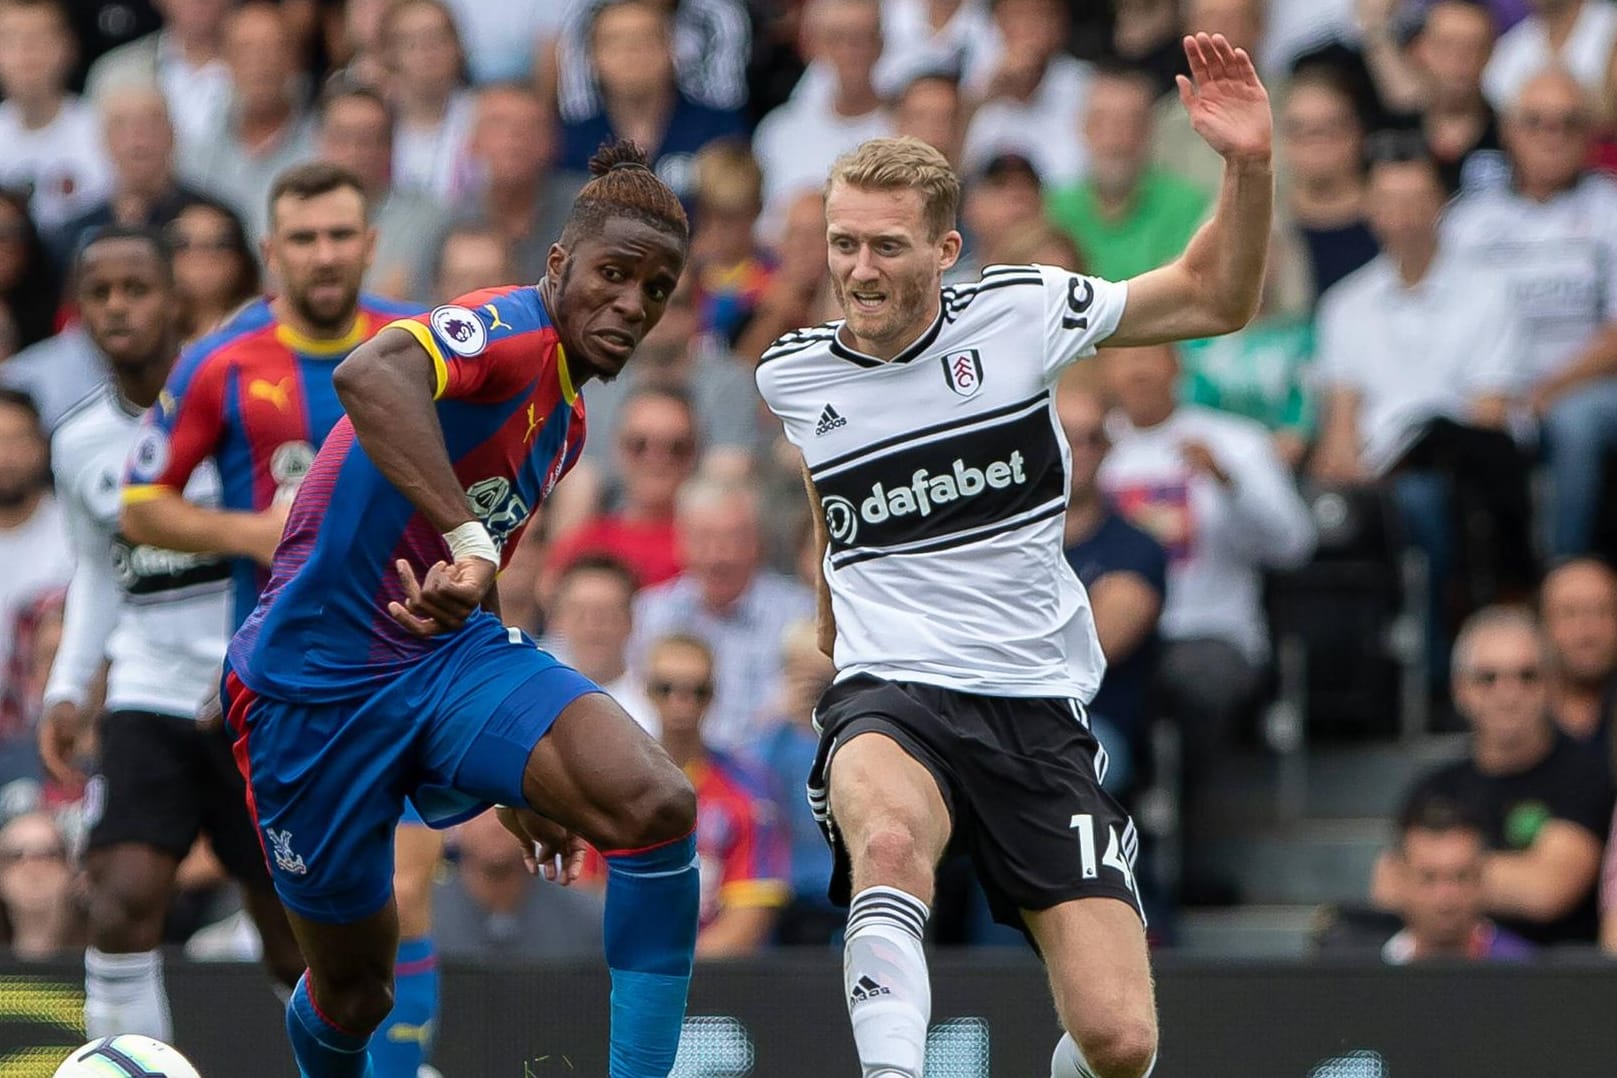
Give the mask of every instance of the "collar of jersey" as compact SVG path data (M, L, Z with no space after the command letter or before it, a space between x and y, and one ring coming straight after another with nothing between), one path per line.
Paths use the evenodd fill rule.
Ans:
M929 327L919 338L890 360L883 360L848 347L841 342L840 329L846 326L845 320L838 328L831 341L830 350L835 356L865 367L877 367L910 362L929 348L938 336L944 321L945 305L940 302L939 312Z
M370 319L364 311L359 311L349 332L342 337L335 339L322 339L306 336L285 323L276 323L275 333L277 341L286 347L299 354L317 357L332 357L344 355L364 341L370 334Z
M572 380L564 349L559 339L556 344L556 366L559 381L565 403L570 406L574 404L577 398L577 393Z

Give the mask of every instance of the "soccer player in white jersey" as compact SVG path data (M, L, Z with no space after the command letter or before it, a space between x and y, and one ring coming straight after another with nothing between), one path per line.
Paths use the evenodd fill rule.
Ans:
M240 882L264 943L265 963L289 990L303 969L301 954L274 893L225 729L197 723L198 706L213 693L229 632L230 565L226 560L129 543L118 531L123 471L144 412L156 401L178 349L178 306L169 251L156 234L114 225L91 235L82 247L75 266L76 296L86 330L112 368L112 379L65 416L52 439L57 484L78 560L66 602L63 636L47 685L39 750L50 773L66 783L84 781L76 766L94 716L85 709L90 684L107 658L106 713L100 723L100 763L86 790L89 947L85 956L85 1026L94 1038L135 1032L169 1042L173 1037L158 948L178 865L204 832L221 864ZM205 503L218 498L219 480L212 467L198 471L186 488L186 496Z
M1272 207L1271 120L1267 96L1248 57L1219 35L1185 39L1192 75L1178 86L1194 127L1226 163L1216 210L1178 260L1120 285L1043 266L989 266L977 283L942 289L942 274L959 258L958 179L938 152L914 139L874 139L837 161L827 186L828 262L845 320L787 335L765 354L756 374L762 394L801 453L822 545L821 647L833 652L839 675L815 712L822 738L808 793L836 853L832 896L849 904L844 985L864 1078L921 1078L931 1000L922 943L938 862L950 845L971 853L997 918L1025 930L1045 958L1064 1031L1052 1061L1053 1078L1138 1078L1153 1070L1158 1036L1147 949L1132 868L1137 840L1132 822L1099 785L1106 759L1087 727L1084 709L1105 668L1084 591L1061 555L1070 459L1050 392L1063 367L1101 344L1126 345L1218 335L1244 326L1259 302Z

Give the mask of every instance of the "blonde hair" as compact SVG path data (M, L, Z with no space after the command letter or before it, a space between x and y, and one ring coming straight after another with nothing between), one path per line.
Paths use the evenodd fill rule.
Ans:
M758 212L762 204L762 172L756 160L745 144L731 140L720 140L703 147L695 156L693 163L694 183L697 205L736 212Z
M924 218L931 238L936 239L954 227L960 198L960 182L943 153L914 136L872 138L837 158L827 179L826 194L837 184L876 191L913 190L922 196Z

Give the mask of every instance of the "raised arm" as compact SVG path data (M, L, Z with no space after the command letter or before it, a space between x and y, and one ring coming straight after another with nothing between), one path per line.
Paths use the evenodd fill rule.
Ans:
M1178 76L1178 91L1196 132L1225 159L1223 181L1213 216L1197 232L1177 260L1129 281L1127 305L1108 346L1128 346L1199 338L1232 332L1244 326L1256 312L1261 295L1273 210L1273 176L1271 168L1272 121L1268 96L1245 50L1233 48L1222 35L1198 34L1183 41L1194 79Z
M335 370L332 383L367 457L447 540L454 558L454 565L434 566L419 588L408 566L398 566L406 588L407 603L390 608L395 619L415 633L426 635L458 627L488 594L500 557L485 527L478 521L455 473L433 401L440 387L435 360L412 333L389 327L355 350Z

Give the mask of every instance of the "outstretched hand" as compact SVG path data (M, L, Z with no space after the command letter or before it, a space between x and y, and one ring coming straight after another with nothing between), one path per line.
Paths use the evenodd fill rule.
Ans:
M1189 114L1194 130L1219 154L1228 160L1268 160L1271 153L1273 123L1268 96L1246 51L1232 46L1223 35L1201 33L1185 38L1183 44L1191 69L1191 77L1177 76L1179 95Z
M411 565L402 559L395 563L404 590L405 602L391 601L387 610L395 621L414 635L425 637L457 630L479 606L494 581L496 566L485 558L471 557L451 563L437 562L428 569L424 580L418 580Z
M526 808L500 806L496 810L498 820L518 841L523 850L524 862L531 875L542 871L546 879L564 886L576 881L582 872L588 848L583 840L557 823Z

